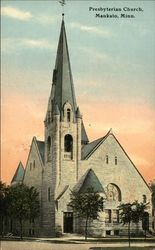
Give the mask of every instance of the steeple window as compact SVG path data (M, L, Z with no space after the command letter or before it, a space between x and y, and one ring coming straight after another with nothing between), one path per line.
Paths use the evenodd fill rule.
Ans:
M69 109L67 109L67 121L70 122L71 120L71 110Z
M50 159L51 147L51 137L49 136L47 140L47 161L51 160Z
M71 104L67 101L64 105L64 109L63 111L64 117L64 121L66 122L70 122L68 123L73 122L73 112Z

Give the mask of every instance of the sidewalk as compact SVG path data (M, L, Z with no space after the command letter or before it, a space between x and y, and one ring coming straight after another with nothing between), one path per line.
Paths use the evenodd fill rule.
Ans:
M55 243L52 241L45 239L47 240L41 239L38 243L38 238L37 240L31 241L2 241L1 244L1 250L108 250L109 246L111 248L113 249L109 249L110 250L116 249L119 247L121 247L121 249L128 249L125 247L128 247L128 242L107 243L91 242L81 242L75 243L66 241L59 243ZM146 243L140 242L135 243L131 242L131 247L139 247L143 249L144 250L155 250L155 243ZM143 247L148 247L144 249L143 248ZM132 250L136 250L138 249L134 249Z
M59 241L66 242L84 243L101 242L108 242L106 243L115 242L128 242L128 237L119 237L121 236L116 237L112 237L112 236L104 238L105 237L100 238L102 237L96 238L98 237L89 237L88 235L87 241L85 241L85 237L83 235L75 234L64 234L60 237L50 238L35 238L36 240L41 241L46 241L61 242ZM151 242L155 243L155 236L150 236L152 237L147 237L145 241L144 237L131 237L131 241L136 242Z

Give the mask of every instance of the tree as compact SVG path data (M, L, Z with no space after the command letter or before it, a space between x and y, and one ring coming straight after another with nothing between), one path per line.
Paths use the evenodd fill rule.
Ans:
M29 217L32 221L33 220L39 216L40 212L39 196L39 194L35 188L34 187L30 187L28 191L29 207L30 210Z
M80 193L72 192L71 195L71 200L69 204L70 208L71 207L78 217L83 218L85 221L85 240L87 240L88 232L88 223L98 218L99 216L99 212L103 211L103 197L100 196L98 192L95 192L93 188L89 188L86 193Z
M121 204L119 207L120 212L121 210L120 215L120 217L123 224L123 225L128 224L128 234L129 248L130 246L130 226L132 219L132 204L128 203L124 204Z
M29 187L23 184L18 184L14 186L12 186L10 187L9 192L9 196L10 200L8 208L9 212L13 219L15 219L19 221L20 227L20 234L22 240L23 232L23 225L24 221L29 220L27 219L38 217L39 215L39 202L38 193L34 187Z
M152 206L154 210L155 208L155 179L153 180L151 180L149 184L150 188L152 192Z
M146 231L150 230L149 229L149 216L148 212L144 212L142 220L142 227L145 232L145 241L146 239Z
M144 211L147 209L148 205L148 203L144 203L142 202L138 203L138 201L136 201L132 203L132 222L137 224L137 228L138 226L139 221L142 221L142 227L144 231L145 229L145 236L146 234L146 230L148 230L148 220L147 222L148 218L148 213ZM144 220L145 218L145 222L144 224ZM144 225L145 223L145 227ZM146 226L147 224L147 228Z
M145 213L145 209L146 209L148 204L144 203L138 203L138 201L134 201L133 203L129 203L121 204L119 207L120 212L120 216L121 220L124 225L127 224L128 226L128 234L129 248L130 246L130 230L131 222L138 224L139 221L143 219Z
M4 218L7 216L7 212L8 196L8 186L6 186L6 184L1 182L0 180L0 226L1 224L0 229L0 235L4 236L3 235L4 228L3 227L4 222Z

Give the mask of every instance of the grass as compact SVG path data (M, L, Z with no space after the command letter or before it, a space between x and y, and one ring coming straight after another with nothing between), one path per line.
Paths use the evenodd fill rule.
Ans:
M91 242L94 243L92 242L103 243L101 242L105 243L104 242L110 243L115 242L128 242L128 238L123 237L113 238L112 237L106 238L89 238L88 236L87 241L87 242ZM131 238L131 243L134 242L154 242L155 244L155 238L146 238L146 240L143 238ZM83 242L81 241L86 242L84 238L83 239L79 239L75 238L76 239L68 239L68 241L75 241L79 242L77 241Z
M117 250L115 249L120 250L137 250L141 249L146 250L151 250L155 249L154 247L132 247L132 245L129 249L129 247L92 247L88 249L91 250Z

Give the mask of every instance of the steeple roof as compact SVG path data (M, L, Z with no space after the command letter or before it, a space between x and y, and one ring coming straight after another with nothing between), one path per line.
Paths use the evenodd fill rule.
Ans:
M75 94L74 90L72 74L69 56L66 33L64 20L62 20L61 28L58 46L56 59L55 68L53 74L53 85L55 85L56 86L52 86L53 91L52 92L53 96L51 96L53 103L53 108L54 110L57 104L60 112L61 118L62 120L63 118L63 112L62 112L64 104L68 101L71 105L73 110L74 116L74 120L75 118L77 108Z
M75 122L77 118L77 107L74 88L70 61L68 48L66 32L65 27L64 17L63 17L61 25L61 27L58 45L56 59L55 68L53 71L53 81L52 88L49 100L47 113L46 118L46 120L49 112L53 115L58 114L59 114L60 111L60 118L62 122L63 120L63 111L64 105L67 101L71 104L73 113L73 121ZM81 138L82 144L85 144L89 142L84 126L83 122L82 120L81 131Z
M18 183L19 181L19 183L23 181L24 173L24 168L21 162L20 162L15 173L11 182L11 184L16 183Z

